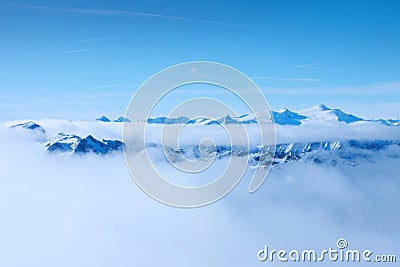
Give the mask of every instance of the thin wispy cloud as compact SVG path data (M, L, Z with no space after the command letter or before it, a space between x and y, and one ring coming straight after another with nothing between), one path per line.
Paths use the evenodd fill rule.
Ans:
M113 37L105 37L101 38L93 38L85 39L75 40L78 42L96 42L109 41L116 40L119 38Z
M121 84L109 84L107 85L96 86L89 88L92 89L104 89L108 88L117 87L121 86Z
M91 50L83 49L80 49L76 50L70 50L62 51L58 52L61 54L71 54L82 53L90 51Z
M260 87L261 91L267 95L278 95L301 96L347 96L361 96L359 95L368 96L400 96L400 82L377 82L372 84L366 85L354 85L332 86L320 86L312 87L298 86L294 87L288 86L276 86ZM252 90L248 88L243 88L238 90L238 92L244 95L247 94L255 94L259 92L256 90Z
M141 85L139 84L124 84L117 83L113 84L109 84L94 86L88 89L105 89L117 87L135 87Z
M133 92L99 92L101 93L83 94L77 94L72 96L76 97L80 99L87 98L89 99L94 98L112 98L110 97L117 98L121 97L126 98L128 98L128 100L131 96L132 98Z
M75 100L52 100L48 99L50 100L38 100L37 102L42 104L42 105L46 104L47 105L54 105L52 106L48 106L49 108L53 108L57 109L58 108L62 105L67 105L65 106L74 105L99 105L99 103L93 101Z
M265 79L272 80L289 81L306 82L320 82L320 79L312 78L287 78L283 77L267 76L253 76L250 78L257 79Z
M385 95L396 96L400 94L400 82L378 82L373 84L367 85L354 85L332 86L316 87L312 88L300 87L273 87L263 88L262 90L270 94L301 95L348 95L346 96L355 95L366 95L373 96L378 95L380 96Z
M314 67L320 64L318 63L307 63L309 64L304 64L295 66L295 68L307 68Z
M295 66L296 69L301 69L318 70L335 71L345 71L348 69L332 67L321 66L321 64L319 63L309 63L307 64L303 64Z
M72 8L63 8L44 6L22 5L10 5L13 7L32 9L52 11L65 12L76 13L98 15L121 16L146 17L164 19L185 21L188 22L194 22L216 24L220 24L231 25L233 24L228 23L210 20L192 18L160 14L129 11L121 10L96 9Z
M32 105L20 104L16 104L4 103L0 103L0 108L24 108L33 107Z

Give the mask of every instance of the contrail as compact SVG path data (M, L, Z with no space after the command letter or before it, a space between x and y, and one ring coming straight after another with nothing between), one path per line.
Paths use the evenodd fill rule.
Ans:
M186 21L189 22L197 22L204 23L217 24L232 25L232 24L221 22L209 20L198 19L183 17L166 15L150 13L135 12L131 11L118 10L96 9L67 8L62 8L43 6L19 5L9 5L10 7L14 7L31 9L35 9L52 11L67 12L74 13L91 14L98 15L121 16L126 16L147 17L165 19Z

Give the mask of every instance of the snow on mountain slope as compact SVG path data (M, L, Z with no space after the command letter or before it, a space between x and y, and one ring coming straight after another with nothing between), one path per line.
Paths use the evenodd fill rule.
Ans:
M364 121L363 119L350 114L344 112L339 109L332 109L322 104L317 106L306 109L298 110L297 113L306 117L306 119L302 122L306 124L315 123L330 123L343 122L347 124L359 121Z
M119 117L118 119L114 120L114 122L131 122L131 120L125 117L121 117L123 116Z
M281 144L279 144L275 147L275 151L274 164L283 163L300 160L306 161L310 161L317 164L323 164L335 165L339 163L354 166L359 164L364 161L371 161L377 152L381 156L393 158L400 158L400 141L378 140L347 140L345 141L337 141L315 142Z
M12 128L22 128L31 130L38 131L42 133L46 133L45 132L44 128L32 121L28 121L30 122L22 123L10 126Z
M120 118L114 120L113 122L131 122L131 120L127 118L120 116L122 117L118 117ZM103 115L103 116L96 119L96 121L107 122L111 122L111 120L107 117Z
M107 122L111 122L111 120L105 116L102 116L102 117L95 119L98 121Z
M52 140L46 142L42 145L49 151L68 152L73 152L79 143L82 139L79 136L75 135L70 135L62 133L59 133L56 137L52 138Z
M177 150L170 147L165 148L166 157L173 162L178 162L186 158L199 160L203 157L210 157L215 156L219 159L232 156L235 157L249 157L249 162L250 166L256 166L260 164L261 166L268 165L272 162L273 165L290 163L296 161L304 161L316 164L326 164L334 166L340 164L350 166L356 166L364 162L371 162L377 156L392 158L400 158L400 141L378 140L348 140L346 141L305 142L303 143L290 143L278 144L275 146L268 146L260 148L252 147L249 151L240 146L233 147L229 146L201 147L202 153L199 153L200 149L199 145L193 146L184 146ZM152 145L151 150L159 149L159 154L164 153L162 147ZM259 162L261 158L264 162Z
M272 111L272 115L275 123L281 125L297 125L314 123L316 124L325 123L334 123L341 122L347 124L365 120L359 117L344 112L339 109L331 109L324 105L320 105L307 109L299 110L295 112L285 108L279 111ZM202 118L190 119L186 117L173 118L161 117L151 118L147 120L148 123L157 124L177 124L181 123L198 124L210 125L219 124L248 124L257 123L257 122L254 116L247 114L240 115L242 116L233 117L226 115L220 118L214 120L206 118ZM394 125L396 122L398 126L398 121L383 120L381 121L375 121L390 125Z
M40 125L32 121L27 121L29 122L20 122L14 123L7 127L11 130L13 130L14 136L13 138L16 138L24 136L25 139L30 140L34 140L40 142L42 142L46 140L47 133L44 128Z
M300 115L297 113L293 112L288 109L284 108L283 110L276 112L272 111L273 118L275 123L277 124L284 125L298 125L302 124L301 120L307 119L307 116Z
M378 142L377 144L400 141L400 129L398 120L365 120L337 109L332 109L322 105L307 109L299 110L295 112L285 109L272 113L276 124L277 158L298 159L305 157L298 155L311 152L306 151L299 152L299 147L305 147L311 143L312 151L320 151L321 149L318 144L322 143L329 147L329 152L336 151L332 144L350 146L350 140L363 142L363 146L367 146L369 151L373 151L373 146L369 146L370 142ZM103 116L100 121L89 121L45 120L22 122L6 122L5 126L22 131L30 132L34 135L40 135L40 138L35 138L49 151L65 153L91 153L104 154L114 151L121 151L123 146L122 139L122 133L123 123L115 122L106 122ZM179 137L186 151L193 151L197 145L197 141L203 139L205 135L215 141L221 152L219 156L231 153L241 153L241 151L233 151L228 145L221 132L220 124L232 130L240 124L244 124L249 135L249 139L254 153L257 153L258 127L253 114L245 114L235 117L227 115L217 119L180 117L174 118L160 117L148 120L149 127L149 137L148 142L156 146L160 144L158 133L165 123L172 127L184 127L186 135ZM123 122L127 118L121 117L117 120ZM133 124L145 122L129 122Z
M325 136L326 141L317 141L317 137L312 137L311 141L302 140L301 138L288 138L285 143L285 138L279 137L276 146L271 146L259 147L256 143L252 143L249 151L240 145L232 147L215 137L219 136L219 132L207 132L216 141L216 146L209 147L201 149L211 156L215 155L220 159L228 156L241 157L249 157L250 166L256 166L259 162L260 158L265 158L265 162L259 163L262 165L272 161L274 165L287 163L295 161L307 161L316 164L326 164L330 165L343 164L351 166L355 166L365 161L371 161L374 155L379 155L394 158L400 158L400 136L398 127L391 127L375 124L383 129L389 129L393 135L386 134L379 137L387 136L387 139L366 139L361 134L357 140L354 133L348 133L348 137L337 135L336 140L332 134L330 137ZM124 145L119 138L114 140L104 139L99 140L90 135L83 137L73 134L58 133L60 134L41 144L49 152L68 154L84 154L91 153L104 155L116 151L122 151ZM191 140L195 143L184 141L178 150L168 146L164 147L168 158L178 161L182 158L181 155L187 158L195 159L199 159L201 156L199 145L195 141L202 136L202 129L213 129L208 126L202 125L193 125L187 127L193 127L192 132L187 132ZM278 127L278 135L282 137L282 132L290 133L295 132L300 135L308 135L300 131L293 131L293 129L306 129L310 127L301 125L297 126L291 125L287 125ZM335 130L342 133L344 129L353 128L360 132L365 125L346 125L341 125L342 129ZM155 140L150 139L149 146L153 149L159 149L160 156L163 152L161 144ZM157 131L161 126L154 125L149 131ZM248 125L248 130L252 131L258 127L255 125ZM371 135L371 128L367 128L366 134ZM100 124L104 127L109 124ZM378 130L378 131L381 135L383 131Z
M45 135L48 140L56 136L60 133L71 134L69 135L86 136L91 135L95 138L100 140L103 139L119 139L120 141L122 135L123 123L115 122L109 122L105 123L98 121L74 121L62 119L44 119L40 120L36 120L35 123L42 127L45 131ZM24 121L11 121L4 123L4 127L11 127L16 124L20 124ZM26 129L27 132L32 130Z
M293 111L286 108L279 111L272 111L272 114L275 124L282 125L289 125L330 124L341 123L348 124L367 121L380 123L389 126L400 126L400 119L388 119L368 120L361 118L349 113L346 113L339 109L332 109L322 104L310 108ZM190 118L184 116L173 118L163 116L159 117L149 118L145 121L150 124L197 124L206 125L229 124L253 124L258 122L253 114L244 114L239 116L234 116L226 115L219 118L204 118L206 117ZM128 118L121 117L113 122L131 122ZM105 116L103 116L95 120L106 122L112 121ZM268 114L264 114L265 117Z
M351 114L344 113L344 112L338 109L331 110L337 117L340 122L350 123L358 121L364 121L364 119L357 117Z
M370 120L372 121L380 123L387 126L400 126L400 120L398 119L380 119L376 120Z
M82 138L76 135L71 135L60 133L56 137L49 141L44 143L43 145L47 150L51 152L70 153L80 153L82 154L91 152L97 154L106 154L110 152L117 151L122 151L123 147L123 143L118 140L107 140L99 141L89 134L86 138Z
M180 116L182 117L172 118L163 117L151 118L147 119L147 123L158 124L180 124L191 123L189 118L184 116Z

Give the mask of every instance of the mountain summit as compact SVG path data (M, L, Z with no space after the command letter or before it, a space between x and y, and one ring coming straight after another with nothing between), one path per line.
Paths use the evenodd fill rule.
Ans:
M11 126L11 128L22 128L30 130L38 131L42 133L45 133L45 131L43 127L36 123L32 121L29 121L29 122L18 124Z
M105 116L103 115L102 117L95 119L98 121L107 122L111 122L111 120Z
M308 118L305 116L299 114L295 112L293 112L286 108L284 108L284 109L278 112L272 111L273 118L275 123L282 125L301 125L301 121Z

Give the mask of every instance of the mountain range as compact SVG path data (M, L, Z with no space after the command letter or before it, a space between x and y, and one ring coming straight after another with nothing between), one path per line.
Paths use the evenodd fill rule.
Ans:
M377 122L389 126L400 126L400 119L385 119L371 120L358 117L352 114L346 113L339 109L332 109L322 104L311 108L296 111L292 111L286 108L279 111L271 111L275 124L282 125L298 125L314 123L324 123L341 122L347 124L364 121ZM253 114L243 114L239 116L234 116L226 115L214 120L209 118L200 117L196 118L191 118L184 116L174 118L162 117L149 118L146 122L150 124L198 124L203 125L226 124L252 124L258 122ZM99 120L106 121L100 118ZM107 118L103 116L102 118Z
M100 117L96 119L96 121L107 122L111 122L111 120L107 117L103 115L103 116ZM120 118L114 120L113 122L132 122L129 119L121 116L122 117L118 117Z
M97 154L106 154L110 152L117 151L122 151L123 147L123 143L118 140L107 140L103 139L102 141L95 139L92 135L82 138L76 135L72 135L60 133L51 140L44 142L43 145L47 150L51 152L74 153L83 154L91 152Z
M355 166L364 161L373 161L373 157L378 153L390 158L400 158L400 141L378 140L345 140L343 141L305 142L278 144L274 146L268 146L261 148L252 148L248 151L244 150L243 147L239 147L219 146L207 148L201 147L202 153L206 152L210 156L215 156L218 158L223 158L228 156L245 157L249 156L249 162L250 166L262 166L271 164L275 165L288 163L294 161L307 161L316 164L326 164L334 166L338 164L344 164L350 166ZM199 146L183 147L178 150L174 150L170 148L163 150L167 153L166 157L170 160L175 161L183 160L183 157L193 160L200 159L201 155ZM162 151L162 146L158 148Z
M358 140L356 135L352 139L344 140L309 142L295 142L281 143L271 147L252 147L248 152L242 147L233 147L218 145L204 149L208 154L222 158L230 155L235 156L248 156L251 164L257 165L262 158L276 165L293 161L306 160L318 164L324 163L334 165L341 162L350 165L355 165L364 160L371 160L371 153L384 153L391 157L400 157L400 140L381 139L377 140ZM399 120L366 120L351 114L346 113L338 109L332 109L322 105L294 112L284 108L278 112L272 111L272 115L276 124L294 126L317 124L319 128L334 123L338 124L369 123L393 127L399 126ZM76 154L94 153L103 155L113 152L123 151L125 145L121 140L97 139L90 134L83 137L73 134L61 133L47 140L41 141L41 146L48 151L53 153ZM204 118L191 119L183 116L175 118L159 117L147 119L148 124L193 124L206 126L216 124L253 124L258 123L252 114L244 114L237 117L227 115L215 120ZM188 158L199 159L201 154L199 146L194 145L190 146L183 146L178 150L167 147L167 157L173 156L174 160L179 160L180 156L184 156ZM33 121L11 125L10 128L28 130L45 136L47 133L44 127ZM114 122L130 122L128 118L120 117ZM102 122L112 122L104 116L96 120ZM151 144L152 147L161 148L160 144ZM274 151L274 158L270 156Z

